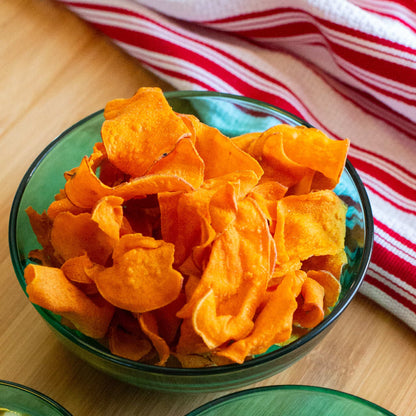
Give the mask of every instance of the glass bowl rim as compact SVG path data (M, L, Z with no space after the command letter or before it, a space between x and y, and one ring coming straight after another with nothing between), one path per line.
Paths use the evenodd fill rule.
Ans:
M252 394L267 392L295 390L301 392L322 393L329 396L339 397L343 399L351 400L359 403L365 406L381 412L386 416L396 416L386 409L368 400L353 394L344 392L336 389L318 386L308 385L282 384L284 385L275 385L255 387L238 391L221 396L215 399L203 404L195 409L192 410L184 416L197 416L210 408L217 405L237 398L249 396Z
M259 365L274 361L280 357L288 354L313 339L322 332L340 316L357 292L363 280L370 261L373 245L374 226L370 202L364 186L357 172L349 160L347 159L345 167L351 178L359 195L361 203L363 207L364 227L366 235L360 267L357 273L360 277L356 280L346 294L337 304L329 316L306 334L292 342L272 352L258 356L241 364L234 363L220 366L197 368L185 368L163 367L137 362L117 356L102 350L81 339L50 316L49 312L37 306L33 305L40 315L65 338L74 343L79 347L99 357L116 365L142 371L173 376L192 376L222 374L250 368ZM22 179L15 194L10 211L9 226L9 247L13 266L20 285L27 297L25 282L21 270L21 266L16 246L16 237L17 215L22 197L31 177L41 162L53 149L58 142L66 137L70 132L91 119L103 113L103 108L83 118L65 130L49 143L30 165ZM167 99L176 98L184 99L195 98L217 98L243 102L273 111L308 127L313 127L302 119L278 107L247 97L232 94L209 91L170 91L163 93Z
M70 412L64 408L57 402L48 396L41 392L37 390L19 383L0 379L0 386L4 386L31 396L33 396L54 408L58 411L64 416L73 416ZM9 409L12 410L14 409Z

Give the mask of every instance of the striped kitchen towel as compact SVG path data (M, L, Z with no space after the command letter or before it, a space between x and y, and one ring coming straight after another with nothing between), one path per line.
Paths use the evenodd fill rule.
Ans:
M359 173L367 189L372 206L375 223L374 252L361 292L377 302L416 331L416 2L411 0L99 0L60 1L106 35L143 65L178 89L195 90L211 90L242 95L261 100L280 107L300 117L335 138L351 138L349 158Z

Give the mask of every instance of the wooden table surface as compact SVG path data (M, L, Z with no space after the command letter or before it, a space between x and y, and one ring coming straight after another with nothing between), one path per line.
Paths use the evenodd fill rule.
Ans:
M165 90L173 88L144 69L105 38L60 5L47 0L1 0L0 5L0 145L1 232L0 249L0 379L21 383L45 393L68 409L74 416L161 415L183 415L198 406L226 393L187 395L166 394L145 391L112 379L87 365L64 348L28 302L15 277L10 259L7 233L11 202L20 180L32 161L43 148L62 131L83 117L103 107L108 100L120 97L130 97L140 86L159 86ZM328 387L360 396L381 406L400 416L416 415L416 334L400 321L362 295L358 295L319 346L289 369L254 386L264 386L280 384L304 384Z

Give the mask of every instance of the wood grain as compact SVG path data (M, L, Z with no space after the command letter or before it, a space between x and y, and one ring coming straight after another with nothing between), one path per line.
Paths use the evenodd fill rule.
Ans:
M141 86L158 86L166 90L172 89L169 85L151 74L109 41L60 5L51 1L3 0L0 4L0 146L0 187L1 191L0 218L1 235L0 252L0 378L24 384L41 391L60 403L75 415L103 416L132 415L182 415L194 408L225 393L190 395L163 394L141 390L114 380L85 364L66 350L57 340L28 302L15 278L10 259L7 240L8 218L12 199L22 176L37 154L58 134L78 120L99 109L110 99L130 96ZM416 414L416 334L406 326L374 303L359 294L332 330L317 348L289 369L256 385L291 384L306 384L329 387L357 395L380 405L399 416L411 416Z

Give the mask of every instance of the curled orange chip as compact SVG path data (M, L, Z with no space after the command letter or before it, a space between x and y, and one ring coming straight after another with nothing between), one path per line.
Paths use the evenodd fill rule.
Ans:
M201 187L191 192L177 193L158 193L161 212L160 218L162 235L163 239L175 245L175 265L179 267L191 256L196 257L192 260L199 266L207 248L217 233L221 233L231 221L235 218L237 201L245 197L258 181L256 174L252 171L239 171L205 181Z
M40 249L31 250L28 257L37 261L44 265L56 267L60 266L60 260L56 258L54 249L50 240L53 221L49 217L45 211L41 215L32 208L34 207L27 207L26 212L33 231L36 236L38 243L43 247Z
M227 183L220 187L212 196L209 202L208 208L211 225L215 232L219 233L223 232L230 223L236 218L237 210L237 201L234 187L231 184Z
M158 332L160 336L164 339L169 346L173 346L176 344L180 327L182 320L176 316L176 313L182 308L185 303L185 299L186 299L184 291L181 291L176 299L172 302L165 306L155 310L153 312L157 322Z
M149 167L165 153L171 152L179 139L186 134L191 135L183 120L174 112L166 100L161 90L157 88L140 88L134 96L128 99L119 99L107 104L104 114L106 120L103 124L101 132L104 145L110 162L123 171L134 177L139 177L145 174Z
M284 138L284 151L292 160L315 171L321 172L326 177L332 181L332 187L338 183L344 167L349 145L349 140L335 140L331 139L318 129L299 126L295 127L283 124L272 128L281 132Z
M204 163L203 161L197 152L192 142L189 138L183 138L178 141L174 149L165 156L155 162L146 173L149 174L169 174L173 176L181 178L191 185L193 188L197 188L203 183L204 175Z
M253 199L247 198L239 202L236 220L214 241L208 263L190 300L178 314L181 318L191 317L194 328L197 333L210 348L214 348L229 340L246 336L251 329L253 324L252 320L261 301L275 263L275 248L273 240L268 231L267 221L258 206Z
M149 237L138 236L135 247L125 252L116 247L114 251L118 253L113 256L114 262L112 266L100 271L94 275L94 280L101 295L111 303L120 308L139 313L156 309L165 306L177 298L182 287L182 275L172 268L174 248L172 244L166 243L162 240L157 241ZM126 237L131 238L130 234L121 238L119 244L123 244Z
M255 159L235 145L229 138L222 134L219 130L199 122L196 128L196 141L195 146L199 154L205 162L205 179L209 179L242 170L252 170L259 178L263 175L263 170L260 165Z
M257 185L251 190L250 195L255 199L270 222L276 220L276 201L284 197L286 193L288 188L276 181L267 181Z
M294 314L294 322L295 324L305 328L312 328L319 324L324 319L324 296L325 292L324 289L316 280L306 277L303 283L301 291L301 298L299 302L300 303Z
M159 361L156 365L164 366L170 355L170 349L166 341L161 337L159 333L157 321L153 313L154 312L147 312L139 315L139 321L141 328L150 340L155 348L159 356Z
M108 334L108 342L110 350L113 354L135 361L139 361L152 351L152 344L144 335L136 318L134 317L126 311L118 309L115 313L113 321L111 323Z
M176 346L176 353L184 355L193 354L206 354L210 352L210 350L199 335L195 331L191 319L183 319L180 329L180 334L178 342Z
M136 178L127 182L124 182L114 187L107 186L97 177L93 168L90 164L87 157L84 157L79 167L74 170L69 176L65 186L65 191L67 196L71 203L81 208L91 208L102 198L110 195L120 197L126 200L141 197L166 191L187 191L192 189L191 185L181 178L170 174L162 173L148 175Z
M30 301L53 312L61 315L73 323L77 329L86 335L95 338L104 338L114 313L114 307L100 297L90 298L68 280L60 269L45 266L35 265L28 265L25 270L25 279L27 283L27 291Z
M98 224L99 228L111 238L112 240L117 241L120 236L120 230L122 225L123 219L123 207L122 209L123 199L115 196L107 196L98 201L93 210L91 215L91 219Z
M324 270L329 272L339 280L340 278L343 266L347 263L347 256L343 247L339 252L332 255L313 256L304 261L303 260L302 269L306 271L313 270Z
M77 257L86 253L93 262L104 265L111 255L114 244L110 237L101 230L96 222L92 220L90 213L83 213L75 216L69 212L62 212L55 218L51 232L51 243L55 250L55 255L63 261L65 261L73 257Z
M86 254L83 255L69 258L61 267L61 269L64 273L67 278L73 282L81 283L86 284L92 284L94 283L87 272L88 269L94 268L94 264L89 258Z
M267 200L274 201L278 200L284 197L287 191L287 187L276 181L269 181L260 183L253 188L251 192L252 194L256 194L261 195Z
M185 114L177 113L178 117L180 117L188 129L190 134L189 138L192 142L194 145L196 141L196 131L200 122L197 117L191 114Z
M70 212L76 215L85 211L84 209L77 206L72 203L67 197L63 189L60 193L56 196L54 201L50 204L47 210L47 216L53 221L60 212Z
M231 138L231 141L242 150L248 153L249 153L249 148L252 142L253 142L262 134L258 132L252 132L250 133L246 133L239 136L235 136Z
M340 293L341 289L341 285L339 281L333 274L328 271L324 270L311 270L307 272L307 276L317 282L323 287L324 291L324 304L326 312L328 312L330 308L334 306L338 300Z
M52 226L52 222L46 213L39 214L33 207L27 207L26 210L32 229L36 236L39 243L44 248L50 246L50 235Z
M286 341L290 336L292 332L293 315L298 305L296 300L301 290L305 277L304 272L298 271L287 274L277 287L268 298L268 301L260 312L255 321L253 330L248 337L241 339L222 349L217 354L226 357L235 362L240 363L244 362L247 356L263 353L274 344Z
M121 328L115 326L110 328L108 336L109 343L109 347L112 354L135 361L139 361L149 353L152 349L152 345L148 339L142 338L134 334L126 332Z
M281 132L275 130L277 126L262 133L258 138L251 142L248 151L256 160L259 160L264 171L264 175L261 179L262 182L271 180L276 181L287 187L291 187L301 181L304 176L308 174L309 168L300 164L293 160L285 153L283 136Z
M218 189L224 185L227 184L231 185L234 188L237 200L243 199L257 184L259 179L256 173L252 170L241 170L229 173L209 179L205 180L201 187L208 190L213 190Z
M345 232L346 209L345 205L335 193L329 190L324 190L310 193L306 195L293 196L289 196L277 201L278 209L282 210L284 224L283 225L284 243L287 255L291 260L296 258L304 260L312 256L333 255L338 253L344 248Z
M169 195L159 194L159 201L161 208L161 227L163 239L175 245L175 265L180 266L192 253L193 248L205 243L209 237L210 233L207 229L211 227L210 223L209 202L215 191L211 191L200 188L192 192Z

